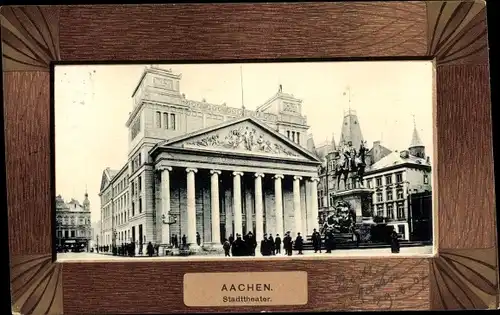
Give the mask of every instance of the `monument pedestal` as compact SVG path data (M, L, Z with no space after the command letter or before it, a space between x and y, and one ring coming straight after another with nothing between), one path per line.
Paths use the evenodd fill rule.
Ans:
M363 207L363 203L373 194L373 190L368 188L357 188L338 192L335 193L335 198L339 201L347 202L351 207L351 209L355 211L356 215L356 223L362 223L363 219L363 215L362 211Z

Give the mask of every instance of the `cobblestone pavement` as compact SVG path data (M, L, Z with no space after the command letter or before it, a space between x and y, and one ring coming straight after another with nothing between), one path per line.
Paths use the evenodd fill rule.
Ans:
M292 259L315 259L319 258L323 259L334 258L366 258L389 257L396 257L421 256L425 257L432 256L433 249L432 246L421 246L417 247L411 247L401 248L400 254L392 254L389 248L365 249L335 250L330 253L315 253L312 251L305 251L303 255L297 255L297 251L294 251L292 256L279 255L267 257L258 256L252 257L237 257L209 256L205 255L184 257L175 256L161 257L130 257L114 256L106 254L89 253L85 252L79 253L61 253L57 255L57 261L61 262L76 261L112 261L121 260L121 261L140 260L215 260L239 259L237 260L254 259L268 260L271 259L287 260Z

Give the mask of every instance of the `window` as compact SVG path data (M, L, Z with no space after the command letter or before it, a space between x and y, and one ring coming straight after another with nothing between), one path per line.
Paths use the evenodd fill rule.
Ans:
M397 183L401 183L403 180L403 174L401 173L397 173L396 176L396 181Z
M387 215L390 219L394 219L394 205L391 203L389 203L386 205L387 209Z
M392 190L388 190L386 194L386 195L388 201L393 200L393 194Z
M62 238L62 231L59 230L57 233L57 237L60 238Z
M372 180L368 180L366 181L367 185L367 188L372 188Z
M378 187L382 186L382 179L383 178L379 177L377 178L376 179L376 187Z
M392 175L387 175L386 178L386 185L388 185L392 184Z
M403 189L398 189L397 192L397 199L403 199L404 197L404 193Z
M291 131L287 130L287 138L291 139L290 138L290 132Z
M131 138L134 139L140 131L141 124L140 119L140 117L139 116L133 124L132 123L131 130Z
M132 210L131 208L132 211L131 217L132 215L132 217L135 216L135 202L132 202L131 207L132 205Z
M383 201L383 197L381 192L378 192L376 195L377 202L381 202Z
M140 194L142 191L142 180L141 176L138 176L138 193Z
M401 202L397 204L397 216L399 220L400 218L400 220L405 218L404 207L404 203Z
M334 205L334 194L332 194L334 193L330 194L330 205Z
M429 179L427 174L424 174L424 178L423 181L424 179L424 184L427 184L425 185L429 184Z
M377 205L377 216L382 217L384 216L383 209L383 205Z
M165 129L169 129L168 113L163 113L164 127Z
M176 115L174 114L170 114L171 118L171 129L176 130Z
M156 126L157 128L161 128L161 119L162 117L161 112L157 111L156 114Z
M73 229L71 232L71 237L74 238L75 236L75 232Z
M65 231L64 232L64 237L67 238L69 237L69 231L67 230Z
M135 196L135 185L133 184L131 185L132 191L132 196Z
M295 131L292 131L292 141L296 142L295 141Z
M296 136L297 140L297 144L300 144L300 134L298 131Z
M139 209L139 214L142 213L142 199L140 198L138 199Z

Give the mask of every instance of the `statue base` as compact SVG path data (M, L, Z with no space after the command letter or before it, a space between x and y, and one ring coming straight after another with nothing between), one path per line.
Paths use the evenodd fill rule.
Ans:
M349 204L356 213L356 223L363 223L363 214L362 212L364 200L368 197L373 194L373 190L368 188L364 188L360 187L362 188L357 188L353 189L336 192L334 196L336 200L333 202L341 201L349 203Z

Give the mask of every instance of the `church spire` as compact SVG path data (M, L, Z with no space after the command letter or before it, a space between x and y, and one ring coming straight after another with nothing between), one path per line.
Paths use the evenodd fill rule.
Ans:
M348 110L344 112L344 116L342 124L340 139L339 145L342 146L347 145L350 141L355 148L359 148L363 140L363 137L356 111L351 108L351 102L352 96L350 87L347 87L343 95L348 97Z
M335 135L336 134L332 133L331 146L331 151L336 151L337 149L337 147L335 141Z
M414 125L412 138L411 140L410 147L408 148L424 146L422 141L421 140L417 130L415 118L415 115L413 115L413 125Z
M410 154L421 158L425 158L425 147L420 137L416 126L415 115L413 115L413 122L414 126L413 131L411 142L409 148Z

